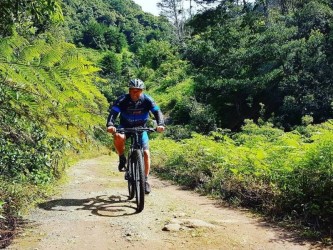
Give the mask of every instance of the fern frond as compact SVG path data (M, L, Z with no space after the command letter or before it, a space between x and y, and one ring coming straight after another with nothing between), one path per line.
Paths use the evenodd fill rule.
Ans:
M107 108L108 104L105 98L93 83L97 77L95 74L99 69L84 58L74 45L64 42L51 43L41 40L37 40L31 43L19 37L7 39L0 39L0 71L1 79L7 79L6 86L8 93L6 99L8 105L17 113L30 119L33 119L44 125L45 129L56 136L64 138L75 145L75 138L80 139L83 133L86 138L92 132L91 127L104 124L104 117L97 115L103 113Z
M67 54L69 49L71 49L75 48L74 45L65 42L61 42L57 44L50 44L47 51L45 51L41 57L40 64L42 66L48 67L50 68L58 64L60 65L60 62L65 55Z
M35 62L36 65L39 65L40 59L42 54L46 53L50 49L49 45L47 45L45 41L41 40L37 40L32 44L23 48L20 52L18 56L18 61L22 63L29 64Z
M1 39L0 40L0 61L7 62L12 60L19 51L20 48L28 44L28 41L22 37L18 36L12 36L14 37L9 37Z

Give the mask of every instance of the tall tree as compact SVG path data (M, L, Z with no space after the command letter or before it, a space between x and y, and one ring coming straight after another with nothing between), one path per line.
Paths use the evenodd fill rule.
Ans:
M157 5L161 10L161 14L166 17L173 23L177 36L177 37L180 42L183 38L184 33L185 15L184 4L184 0L161 0L161 2L157 3Z
M322 122L333 116L331 105L333 100L332 81L332 31L333 9L329 1L322 0L297 2L297 7L288 18L280 14L279 5L272 6L273 1L264 0L261 4L257 3L246 11L235 2L231 5L220 5L214 10L210 10L196 16L188 23L192 29L192 38L187 40L187 46L184 55L197 70L194 89L197 101L212 105L221 120L221 125L237 129L246 118L257 119L261 114L261 104L265 105L265 119L272 116L275 123L290 129L301 122L303 117L311 116L314 122ZM271 14L268 20L263 7L266 2Z

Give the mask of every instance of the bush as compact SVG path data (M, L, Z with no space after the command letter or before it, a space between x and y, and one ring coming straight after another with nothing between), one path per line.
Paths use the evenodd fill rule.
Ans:
M179 141L185 139L191 138L191 135L192 133L189 127L190 126L172 125L170 126L168 126L167 129L164 134L166 138L167 137L170 138L176 141Z
M328 228L333 224L333 164L333 142L331 141L333 137L332 133L329 138L326 138L310 147L307 151L304 157L289 175L289 182L287 183L286 192L282 196L281 200L289 210L294 212L313 228L317 229Z
M15 137L5 137L0 139L0 152L3 156L0 160L0 171L1 175L11 178L26 179L31 180L34 184L50 182L53 177L58 175L58 166L57 164L61 153L64 148L64 142L60 139L47 137L47 134L40 127L32 126L28 131L24 131L24 128L15 132L12 129L12 133L15 133Z
M307 131L306 139L297 130L286 133L279 129L273 128L271 124L264 124L260 127L249 120L240 133L234 134L213 132L210 137L192 133L192 138L183 140L178 143L169 139L157 140L152 143L152 163L154 171L163 176L184 185L200 190L205 193L215 195L230 203L255 209L275 218L287 218L299 221L306 227L317 231L322 236L330 234L330 228L333 223L333 137L333 125L330 121L319 126L309 126L303 130ZM310 134L311 140L308 140Z
M173 124L179 124L183 125L188 124L190 128L196 132L207 134L212 131L216 129L217 125L214 112L210 106L201 104L190 98L186 98L178 102L177 102L170 115L171 116L171 120Z
M3 178L3 175L0 179L0 233L1 237L0 244L0 248L4 248L9 245L13 238L17 232L18 219L21 215L21 213L27 212L36 202L40 197L45 197L50 189L47 186L39 184L39 185L32 184L26 181L14 182Z
M119 77L121 72L121 60L119 59L118 58L116 54L112 52L107 52L109 53L105 54L101 61L102 73L107 76Z

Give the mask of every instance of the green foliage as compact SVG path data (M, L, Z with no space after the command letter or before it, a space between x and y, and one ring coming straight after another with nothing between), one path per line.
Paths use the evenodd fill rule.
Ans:
M57 163L58 163L61 154L64 149L64 143L61 139L47 138L45 132L33 125L32 127L28 126L26 128L21 126L20 124L29 124L29 121L22 119L16 121L21 123L17 125L18 126L3 129L4 134L4 138L1 138L0 143L0 152L3 156L0 161L0 175L13 179L23 180L27 179L36 184L42 184L49 183L54 177L58 177L60 175ZM6 124L5 125L10 126L10 124Z
M15 29L19 34L26 35L31 35L38 31L39 33L46 30L44 29L50 24L63 21L62 9L58 0L50 0L46 1L40 0L36 0L32 2L23 0L2 0L0 4L0 14L1 18L0 25L0 38L8 36L13 35Z
M299 30L300 36L306 36L314 30L320 31L321 33L325 33L329 32L330 28L329 28L331 21L333 17L333 11L332 6L330 6L328 2L322 1L309 1L296 11L295 16L296 21L299 23Z
M119 29L115 27L110 27L106 32L104 35L105 39L105 43L108 45L108 49L116 52L119 53L123 50L122 49L127 47L127 41L125 35L122 33L121 33Z
M125 50L121 54L117 54L111 51L105 52L100 60L99 65L103 70L99 74L105 79L101 81L97 84L99 89L107 99L109 103L113 102L117 96L119 96L128 91L127 88L127 83L130 76L138 77L134 72L134 63L133 54Z
M0 13L4 17L0 23L0 151L0 175L0 216L14 213L39 195L44 186L60 176L64 166L64 157L69 151L86 152L102 145L110 146L112 139L105 133L104 124L108 102L126 91L126 83L131 76L145 81L148 93L154 97L165 114L169 126L163 138L151 140L154 170L163 176L210 194L216 195L233 204L251 207L274 217L300 219L305 226L323 232L333 224L332 172L333 128L331 120L319 125L311 125L332 118L333 92L332 88L333 42L332 28L333 4L327 0L303 1L290 1L283 6L284 0L269 6L265 0L243 5L235 1L222 1L218 7L207 10L193 17L188 23L187 35L180 47L175 47L171 26L164 17L155 17L141 11L140 7L129 0L64 0L62 6L65 16L64 26L43 34L37 40L32 35L44 30L53 22L61 19L61 8L56 0L27 2L15 1L0 3ZM68 40L89 48L78 49L61 39L63 33ZM239 133L217 127L237 129ZM292 131L286 133L274 125ZM31 198L25 191L26 186L31 192Z
M45 196L51 184L63 174L64 168L73 161L74 156L88 152L102 151L104 145L110 145L110 140L104 130L105 111L107 110L107 103L105 98L93 83L102 81L95 73L100 70L83 57L80 51L75 46L53 36L49 32L41 35L39 39L28 40L18 35L0 39L0 176L0 222L2 227L6 227L13 235L15 231L15 218L27 209L34 205L39 198ZM69 161L66 157L70 152L74 152ZM5 235L1 234L4 240Z
M113 50L118 53L129 44L131 51L137 51L143 45L151 40L169 40L171 33L171 25L163 18L154 16L143 12L137 4L130 0L112 0L108 1L96 0L65 0L63 8L65 15L65 20L67 32L74 42L78 44L82 43L92 48L105 49Z
M79 149L81 145L89 141L94 142L94 127L103 127L104 120L103 116L107 106L106 100L92 83L94 78L93 74L99 70L80 55L73 45L61 41L47 42L41 39L30 42L18 36L0 40L0 71L1 77L0 84L1 88L0 95L1 102L0 106L1 142L1 152L6 156L1 159L0 169L2 175L14 178L30 178L35 183L48 182L59 173L57 164L65 147Z
M121 72L121 62L120 60L115 53L111 52L109 52L103 56L101 63L102 71L102 73L105 75L109 75L120 76Z
M176 102L175 106L172 110L170 116L172 117L174 125L175 124L181 124L183 125L188 124L188 123L190 119L190 115L192 108L192 102L193 100L185 98Z
M139 61L142 65L153 69L154 70L158 69L161 65L161 64L167 60L170 60L174 55L173 51L171 47L171 44L165 41L159 41L153 40L140 48L137 54Z
M222 3L216 10L210 10L194 17L189 23L192 33L186 44L185 56L194 66L197 73L195 78L195 97L199 102L210 104L216 112L218 119L222 121L221 126L239 130L245 119L250 118L256 120L260 117L264 119L273 117L272 122L290 130L296 125L300 125L304 116L312 116L315 123L322 122L332 117L332 110L331 106L333 95L331 86L332 58L332 48L330 38L332 27L332 5L325 1L304 1L288 14L283 14L278 10L268 6L262 6L265 2L258 2L254 5L242 6L229 2ZM265 115L260 114L260 103L265 104ZM271 8L268 12L264 8Z
M93 21L88 24L86 29L84 31L83 29L82 42L84 46L96 49L103 49L104 44L106 43L104 35L105 34L107 33L107 28L105 25L97 23L98 22Z
M192 137L192 133L190 128L189 126L177 125L170 125L172 126L168 126L168 127L165 133L164 132L165 137L170 138L176 141L181 141L179 140L187 139Z
M204 136L192 133L193 138L182 140L177 143L171 139L155 140L151 141L153 160L153 170L162 176L176 181L183 185L198 189L206 193L216 195L233 204L250 207L276 218L291 218L302 221L304 226L320 232L325 236L332 224L333 215L332 204L333 167L332 158L333 146L332 142L333 136L332 122L330 121L319 126L309 126L304 128L309 134L305 137L297 131L286 133L279 129L275 128L270 124L257 125L251 121L247 121L241 132L234 134L218 131L209 136ZM311 137L311 144L306 138Z
M199 103L193 98L186 99L184 98L176 103L175 107L172 110L170 114L173 124L179 124L183 125L188 124L191 130L202 133L207 134L211 131L215 130L217 125L214 112L209 105L204 106L203 104Z
M28 208L31 208L31 206L37 198L38 196L40 197L42 193L46 194L47 190L44 186L40 185L40 186L33 185L24 181L18 182L11 182L0 177L0 195L2 203L0 215L14 215L18 216L20 212L26 212Z
M114 51L120 53L122 49L127 47L127 44L125 36L118 28L112 26L108 28L105 24L101 24L95 21L91 21L87 26L82 33L82 37L79 42L80 42L86 47L97 49L105 49Z

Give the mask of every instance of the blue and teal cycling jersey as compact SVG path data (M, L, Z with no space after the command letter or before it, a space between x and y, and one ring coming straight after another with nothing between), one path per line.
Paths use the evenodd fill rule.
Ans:
M114 126L115 120L120 114L120 126L127 128L132 127L145 126L148 120L149 116L149 112L153 113L157 121L157 125L164 125L162 114L159 107L157 106L155 102L150 96L146 94L142 94L137 102L132 101L129 94L124 94L117 99L110 108L110 112L107 123L107 126Z

